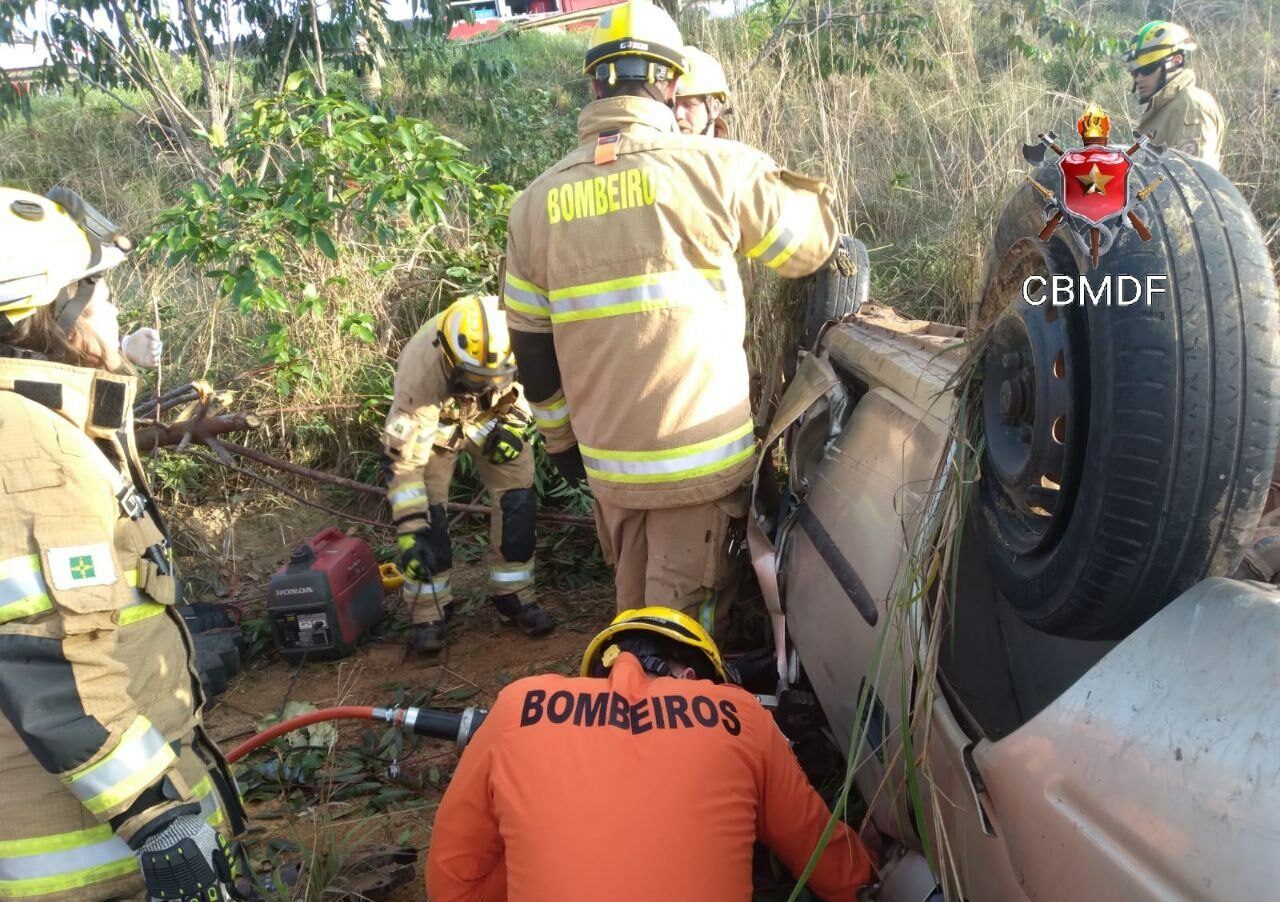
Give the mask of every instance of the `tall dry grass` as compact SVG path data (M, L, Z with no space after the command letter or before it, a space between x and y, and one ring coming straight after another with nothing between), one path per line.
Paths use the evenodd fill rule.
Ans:
M915 316L965 323L981 279L983 254L1006 196L1028 170L1019 146L1047 129L1076 144L1074 123L1088 100L1096 100L1111 114L1114 136L1128 137L1142 114L1120 62L1059 52L1048 64L1008 54L995 21L1000 5L957 0L924 4L932 19L919 44L933 59L933 69L920 74L881 64L872 74L821 74L821 33L796 36L763 61L743 21L695 23L686 37L723 60L734 92L734 137L768 152L790 167L826 178L833 186L845 228L865 242L872 253L873 298ZM1265 0L1250 2L1121 2L1068 4L1069 9L1100 32L1126 36L1149 18L1167 15L1185 23L1202 42L1193 62L1201 85L1217 96L1229 122L1223 168L1240 189L1269 236L1273 256L1280 255L1280 57L1276 35L1278 6ZM753 362L764 366L793 334L795 294L763 278L752 300Z

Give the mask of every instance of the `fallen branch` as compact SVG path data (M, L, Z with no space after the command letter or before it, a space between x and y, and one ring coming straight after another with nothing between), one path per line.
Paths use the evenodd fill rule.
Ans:
M229 463L202 449L193 449L189 452L201 458L228 468L249 478L265 484L302 503L338 517L377 529L391 531L394 527L390 524L377 521L346 511L341 511L312 500L277 482L252 471L233 462ZM219 443L217 439L210 439L215 446Z
M157 397L153 397L135 404L134 411L135 418L156 416L157 410L164 412L183 403L198 399L199 394L193 383L188 383L163 392Z
M228 433L257 429L261 420L253 413L230 413L218 416L184 420L171 424L150 424L139 427L134 431L139 452L147 452L156 447L180 446L184 442L193 439L201 442Z
M229 451L277 470L308 479L313 479L370 495L385 496L385 488L368 484L285 461L260 451L223 440L218 440L217 444ZM536 514L538 519L550 523L588 527L595 527L593 518L552 511L540 511ZM491 509L483 505L448 502L445 509L450 513L489 514Z

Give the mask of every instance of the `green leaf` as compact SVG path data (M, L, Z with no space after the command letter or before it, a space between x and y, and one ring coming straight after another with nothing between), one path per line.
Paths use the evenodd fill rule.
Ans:
M392 270L395 266L395 261L381 261L374 264L369 268L371 273L378 276L382 275Z
M339 255L332 239L326 231L317 228L314 233L314 237L316 245L325 256L332 260L336 260Z
M440 700L463 700L478 694L479 689L475 687L465 686L461 686L444 693L440 696Z
M299 70L290 74L285 81L284 90L287 94L297 91L307 77L308 73L304 70Z
M281 277L285 274L285 270L276 256L266 249L260 249L255 252L253 257L256 268L260 276L275 277Z

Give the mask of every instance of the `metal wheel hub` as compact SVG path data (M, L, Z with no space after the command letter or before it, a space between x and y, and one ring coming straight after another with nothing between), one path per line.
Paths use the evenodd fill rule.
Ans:
M1060 533L1065 517L1057 516L1070 505L1063 505L1063 480L1074 451L1072 443L1078 433L1076 397L1067 314L1046 304L1035 306L1019 300L1007 307L994 324L984 363L983 412L987 444L988 478L993 480L1003 537L1019 552L1032 553L1050 544Z

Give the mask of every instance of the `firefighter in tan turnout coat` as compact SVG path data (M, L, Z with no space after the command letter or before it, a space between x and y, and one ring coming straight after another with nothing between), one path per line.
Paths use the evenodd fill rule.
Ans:
M1220 168L1226 122L1216 98L1196 85L1196 75L1186 61L1197 45L1188 31L1175 23L1158 20L1147 23L1132 37L1122 58L1128 63L1133 81L1133 91L1146 106L1137 128L1140 133L1152 133L1154 141L1204 161L1215 168Z
M133 443L132 407L135 384L120 356L117 313L101 276L122 260L130 245L105 218L65 189L48 197L0 187L0 478L4 489L0 521L0 899L90 902L128 897L224 899L230 876L226 839L243 829L243 815L227 764L201 725L202 693L193 670L190 636L175 608L175 584L163 525L146 487Z
M495 297L466 296L423 325L401 352L395 377L393 402L381 439L390 464L388 498L396 527L415 633L411 645L418 652L438 652L445 640L445 622L452 611L451 545L445 504L459 452L469 452L489 493L492 507L489 560L489 594L501 617L531 636L548 632L555 626L552 617L529 599L533 589L536 500L533 489L534 464L530 432L532 418L516 376L506 321Z
M745 302L734 256L741 253L791 278L813 273L831 257L838 236L825 184L784 170L766 155L734 141L680 135L671 109L676 79L684 70L681 35L669 16L648 2L633 2L605 12L593 33L584 66L598 96L579 117L579 146L522 192L511 212L503 295L516 353L533 412L554 461L567 476L586 476L593 490L601 545L615 572L618 609L665 605L685 610L715 634L723 623L722 591L734 575L727 548L730 526L746 515L746 484L756 455L745 350Z

